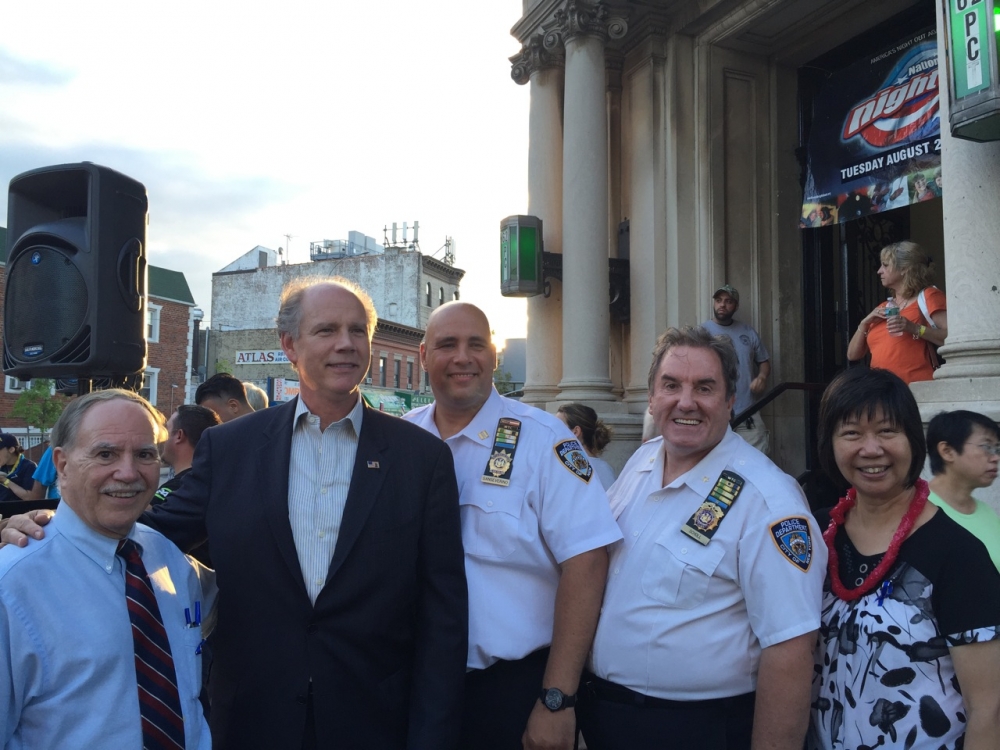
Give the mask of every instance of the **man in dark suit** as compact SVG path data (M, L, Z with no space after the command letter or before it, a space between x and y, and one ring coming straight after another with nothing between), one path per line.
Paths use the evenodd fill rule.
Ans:
M198 445L193 466L180 487L143 519L187 550L208 539L220 588L211 683L213 740L217 749L322 748L440 750L457 748L467 645L467 596L457 490L451 453L444 443L415 426L365 407L358 389L370 363L370 343L377 319L368 295L345 280L313 279L293 282L284 290L277 323L283 348L301 377L299 399L207 430ZM36 536L39 530L19 522Z

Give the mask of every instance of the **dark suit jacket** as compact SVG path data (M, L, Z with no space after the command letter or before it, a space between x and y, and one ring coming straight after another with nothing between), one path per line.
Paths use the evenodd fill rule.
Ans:
M192 469L176 491L142 518L187 551L208 538L219 587L218 620L213 640L211 727L215 746L224 750L300 749L311 681L319 748L440 750L457 747L467 649L467 596L457 488L450 449L441 441L414 425L365 407L356 460L339 536L325 586L312 606L303 581L288 516L288 476L295 401L248 415L206 431L199 441Z

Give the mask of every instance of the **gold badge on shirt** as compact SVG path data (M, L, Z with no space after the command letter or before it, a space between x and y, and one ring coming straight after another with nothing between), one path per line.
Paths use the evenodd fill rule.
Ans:
M745 483L743 477L725 469L721 474L712 490L691 518L682 526L681 531L702 545L708 545L728 512L737 499Z
M515 419L503 417L498 421L493 448L481 481L485 483L501 486L509 486L517 443L521 427L521 422Z

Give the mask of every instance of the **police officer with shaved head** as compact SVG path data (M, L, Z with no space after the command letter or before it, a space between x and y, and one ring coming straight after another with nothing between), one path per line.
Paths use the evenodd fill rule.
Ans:
M579 442L562 421L549 413L500 396L492 384L497 358L487 318L481 310L466 302L451 302L433 311L419 352L436 400L433 404L411 412L405 418L445 440L453 452L460 491L462 530L469 594L469 648L461 747L470 750L572 750L576 735L575 707L579 680L598 617L608 565L606 546L622 537L609 509L607 497Z

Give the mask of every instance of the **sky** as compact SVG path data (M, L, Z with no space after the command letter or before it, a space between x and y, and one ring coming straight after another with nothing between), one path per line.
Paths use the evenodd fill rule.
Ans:
M508 58L520 49L508 30L521 17L521 0L467 1L368 0L360 3L222 1L153 3L58 1L16 4L6 10L0 45L0 185L27 169L88 160L117 170L145 184L149 198L148 263L184 272L197 305L211 316L211 274L257 245L288 248L290 262L308 262L309 241L346 238L353 229L382 240L385 225L420 222L420 249L432 255L452 236L459 266L466 270L461 297L483 306L499 339L524 336L526 323L524 300L506 299L499 294L499 221L527 210L528 89L512 82Z

